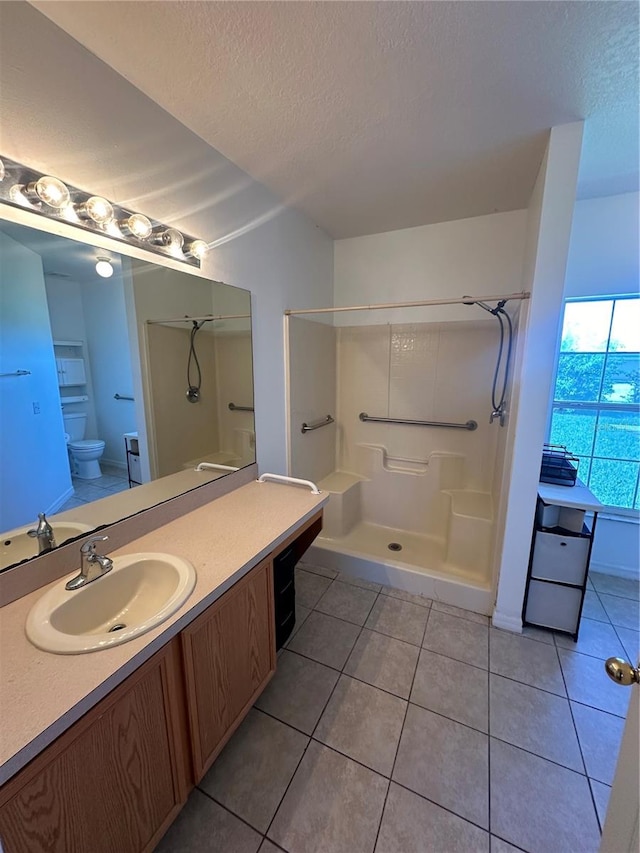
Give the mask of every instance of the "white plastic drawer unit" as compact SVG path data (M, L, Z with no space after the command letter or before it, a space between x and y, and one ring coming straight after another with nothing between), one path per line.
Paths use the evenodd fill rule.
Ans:
M565 536L538 531L536 534L531 574L532 578L557 581L570 584L582 585L585 579L590 542L589 538Z
M531 579L530 583L525 614L526 622L574 634L577 630L578 620L583 593L582 588L561 586L557 584L550 584Z

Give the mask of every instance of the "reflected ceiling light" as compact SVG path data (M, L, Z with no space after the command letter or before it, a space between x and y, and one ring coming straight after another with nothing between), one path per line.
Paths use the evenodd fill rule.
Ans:
M35 201L40 200L52 208L59 209L66 207L70 201L70 192L64 183L55 177L49 176L43 176L37 180L21 186L21 192L28 201Z
M153 227L151 221L145 216L141 214L135 213L126 218L118 221L118 225L123 233L133 236L140 240L145 240L151 235Z
M204 241L198 239L193 241L187 245L187 252L200 261L203 261L209 249L208 244Z
M109 259L104 257L99 257L96 263L95 268L98 275L104 278L110 278L113 274L114 270L112 265Z
M30 212L68 223L80 228L114 238L165 256L170 256L198 268L209 247L205 242L142 214L127 209L100 196L94 195L64 183L52 175L46 175L6 157L0 158L0 202L5 202L27 208ZM97 272L109 278L114 271L110 264L107 272L108 258L98 258L99 263L106 262Z
M113 207L109 201L104 198L97 196L91 196L84 202L76 206L76 210L81 219L89 219L100 225L104 225L112 220L114 216L114 212Z

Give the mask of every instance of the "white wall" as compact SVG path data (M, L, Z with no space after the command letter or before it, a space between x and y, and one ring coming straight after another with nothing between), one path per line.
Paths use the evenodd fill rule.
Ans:
M58 391L57 376L41 260L39 256L5 235L0 234L0 361L0 373L12 373L18 370L28 370L30 374L22 376L6 376L0 379L0 530L6 531L37 520L37 512L51 512L71 493L71 481ZM33 487L34 481L38 482L37 497Z
M336 241L335 246L335 304L340 306L420 300L473 295L477 296L512 293L522 289L522 265L527 217L526 211L515 211ZM477 307L456 306L435 308L336 314L336 323L342 325L366 324L387 322L400 323L479 319L486 316Z
M255 393L258 462L261 469L284 473L286 468L284 361L282 314L286 307L316 307L333 303L333 244L329 237L299 212L282 206L273 195L187 129L26 3L5 3L1 5L0 113L10 119L3 123L3 154L141 211L216 245L203 266L207 276L251 290L254 321Z
M521 616L540 468L540 461L546 428L546 413L552 379L567 260L570 233L582 140L582 122L552 128L546 154L538 176L528 211L527 243L522 283L532 294L527 307L527 324L519 338L519 358L522 363L519 385L516 389L516 412L510 423L512 448L507 446L508 472L506 518L497 599L493 619L497 626L519 631L522 627Z
M638 192L578 201L575 205L565 283L564 298L596 296L608 294L629 294L638 293L639 287L640 241L640 195Z

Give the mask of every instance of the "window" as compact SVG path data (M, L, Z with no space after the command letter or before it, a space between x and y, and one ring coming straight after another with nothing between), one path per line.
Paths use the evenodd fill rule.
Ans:
M602 503L610 507L640 509L640 297L566 301L550 428L550 442L563 445L580 458L579 476Z

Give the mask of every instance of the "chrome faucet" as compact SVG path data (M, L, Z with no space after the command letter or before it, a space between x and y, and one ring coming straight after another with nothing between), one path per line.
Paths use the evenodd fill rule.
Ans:
M507 405L503 401L500 405L491 412L489 423L493 423L494 419L499 419L500 426L504 426L505 422L506 414L505 410Z
M92 582L110 571L113 566L113 562L109 557L100 555L96 551L96 543L108 540L107 536L89 538L81 547L81 567L79 575L67 582L65 586L66 590L76 590L87 584Z
M45 513L39 513L37 527L28 531L27 535L32 538L36 538L38 547L38 555L49 552L56 547L56 543L53 530L46 517Z

